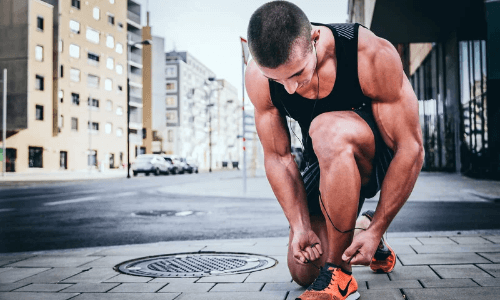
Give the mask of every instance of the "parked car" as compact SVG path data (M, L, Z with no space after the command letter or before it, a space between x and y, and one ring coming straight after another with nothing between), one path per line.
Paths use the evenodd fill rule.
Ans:
M186 165L186 169L185 167L186 172L191 174L192 173L198 173L198 167L194 162L190 161L189 161L185 158L180 158L180 160L184 162Z
M136 176L140 173L144 173L147 177L152 173L157 176L163 174L169 174L169 166L167 162L160 156L155 154L146 154L137 156L135 161L131 166L134 176Z
M184 173L184 169L182 165L179 161L175 159L171 156L167 155L162 155L161 157L167 162L171 164L172 165L172 169L171 173L174 174L182 174Z

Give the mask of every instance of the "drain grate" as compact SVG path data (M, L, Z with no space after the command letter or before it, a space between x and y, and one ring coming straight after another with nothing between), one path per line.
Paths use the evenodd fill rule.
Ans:
M228 253L204 252L206 253L193 253L175 254L151 257L141 258L121 263L113 268L122 273L132 275L148 277L178 278L183 277L201 277L233 274L248 273L273 267L277 261L269 257L252 254Z

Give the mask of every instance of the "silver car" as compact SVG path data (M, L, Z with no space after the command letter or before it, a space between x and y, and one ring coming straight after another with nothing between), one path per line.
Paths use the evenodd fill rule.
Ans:
M137 176L140 173L144 173L147 177L152 173L157 176L161 174L169 174L169 166L167 162L160 156L155 154L146 154L137 156L135 161L132 165L133 176Z

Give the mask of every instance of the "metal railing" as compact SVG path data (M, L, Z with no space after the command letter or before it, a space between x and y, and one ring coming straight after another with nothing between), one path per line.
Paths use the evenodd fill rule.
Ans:
M127 32L127 39L129 42L136 43L140 43L142 41L142 37L138 34L133 33L131 32Z
M136 14L136 13L129 11L127 11L127 18L136 23L138 24L142 23L140 21L140 15Z
M130 98L130 102L133 103L142 104L142 97L133 96L131 93Z
M129 76L131 82L137 83L142 85L143 84L142 75L140 75L129 72L128 76Z
M142 65L142 55L130 52L129 53L129 60L131 61L139 64Z

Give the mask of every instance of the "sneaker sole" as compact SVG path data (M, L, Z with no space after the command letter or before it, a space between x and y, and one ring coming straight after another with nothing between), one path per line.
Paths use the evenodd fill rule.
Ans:
M383 269L387 266L377 266L377 265L372 263L370 264L370 268L375 272L389 273L392 272L397 262L397 258L395 253L394 251L384 239L384 243L394 256L394 263L390 268L390 269L386 271L386 270Z
M358 291L355 292L347 297L346 300L356 300L360 298L360 295Z

